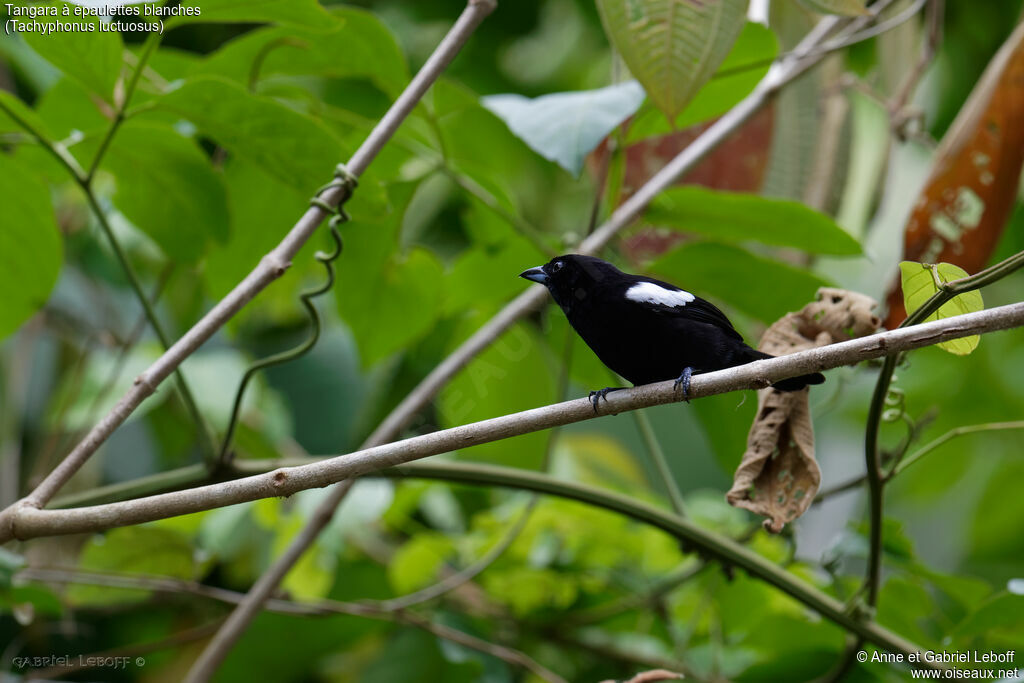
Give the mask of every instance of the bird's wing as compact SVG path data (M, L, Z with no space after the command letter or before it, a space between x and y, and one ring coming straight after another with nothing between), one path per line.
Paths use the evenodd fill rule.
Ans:
M710 302L668 283L647 277L637 277L636 281L628 286L625 295L627 299L645 307L661 315L713 325L738 341L743 341L742 337L734 328L723 312Z

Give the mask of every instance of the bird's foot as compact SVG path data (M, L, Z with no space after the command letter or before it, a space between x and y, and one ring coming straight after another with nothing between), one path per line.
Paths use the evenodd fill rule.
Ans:
M676 392L682 385L682 394L685 402L689 403L689 394L691 378L693 374L693 367L687 366L676 380L673 388Z
M603 398L607 403L607 395L608 393L622 389L621 387L606 387L600 390L590 392L589 398L593 406L594 412L597 413L599 401Z

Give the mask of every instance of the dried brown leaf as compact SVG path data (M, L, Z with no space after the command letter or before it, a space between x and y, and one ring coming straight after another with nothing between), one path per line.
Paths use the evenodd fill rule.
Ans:
M808 391L782 392L770 388L759 392L757 415L750 429L746 451L734 476L734 484L725 497L731 505L744 508L766 517L764 525L769 532L780 533L785 524L801 516L813 501L820 484L820 470L815 458L813 427L810 414ZM870 334L879 328L881 321L871 310L877 303L866 295L833 288L820 288L817 299L798 312L787 314L766 331L759 346L760 350L775 355L783 355Z

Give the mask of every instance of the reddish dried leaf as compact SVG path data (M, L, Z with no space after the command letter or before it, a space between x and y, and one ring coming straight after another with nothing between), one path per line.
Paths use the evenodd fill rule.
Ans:
M904 259L927 263L948 262L974 273L984 268L996 246L1013 206L1024 156L1024 95L1024 27L1022 23L1013 33L992 60L937 150L932 171L908 221L904 241ZM887 297L889 311L886 326L893 329L906 318L898 277Z
M758 192L762 185L769 158L773 128L773 107L769 106L762 109L712 152L676 184L696 184L716 189L740 192ZM625 175L618 202L624 201L714 122L710 122L679 131L642 140L631 145L625 151ZM686 238L677 231L643 228L623 239L623 250L630 260L636 262L653 258L667 251ZM589 164L592 171L602 166L607 150L607 140L590 155Z

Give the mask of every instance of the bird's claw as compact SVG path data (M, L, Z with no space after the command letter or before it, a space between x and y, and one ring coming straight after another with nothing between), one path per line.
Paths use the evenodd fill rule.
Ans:
M674 384L674 391L678 391L681 385L682 389L683 400L689 404L689 397L690 383L694 368L687 366L676 380Z
M607 394L618 389L619 388L607 387L603 388L603 389L590 392L589 397L595 413L598 413L598 405L600 400L603 399L607 402Z

